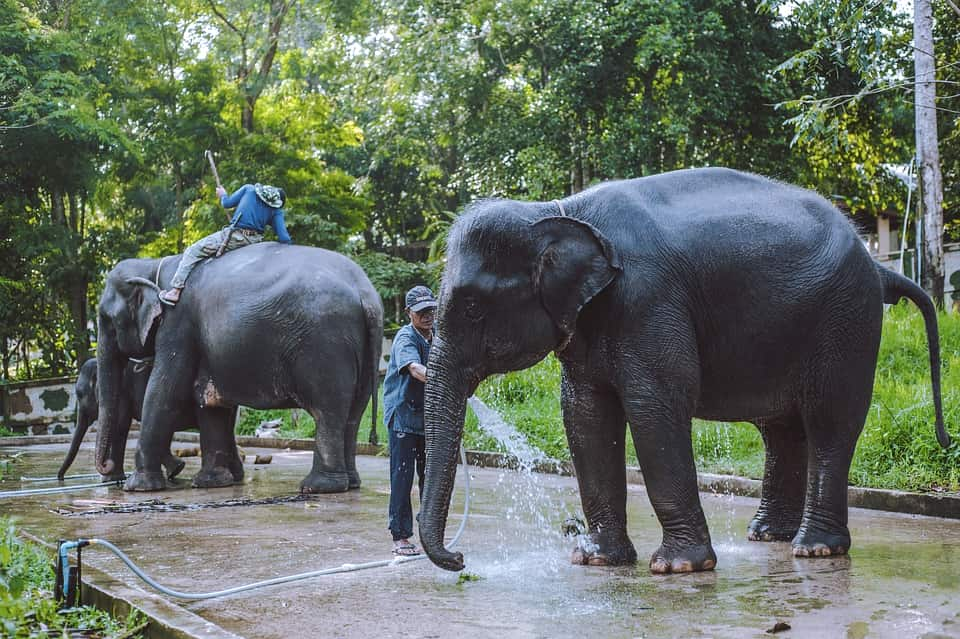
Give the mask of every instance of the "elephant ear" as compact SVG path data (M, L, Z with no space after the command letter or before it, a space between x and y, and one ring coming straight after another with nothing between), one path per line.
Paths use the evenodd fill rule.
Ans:
M592 225L566 216L552 216L537 221L533 226L534 235L538 244L538 258L534 273L534 283L542 304L564 335L561 350L573 335L579 310L611 282L622 269L617 255L610 241Z
M145 346L150 332L157 319L162 313L161 304L152 282L138 278L129 278L127 282L135 285L130 300L136 323L141 346Z

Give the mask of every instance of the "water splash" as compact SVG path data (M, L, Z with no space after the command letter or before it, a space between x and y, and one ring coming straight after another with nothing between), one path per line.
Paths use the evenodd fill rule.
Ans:
M508 453L516 458L521 469L530 472L541 462L555 461L530 444L524 435L513 426L505 421L502 416L475 396L471 396L467 401L477 418L481 429L500 443Z
M538 464L556 461L529 443L525 436L477 397L470 397L468 404L476 416L481 430L501 444L508 454L517 460L517 474L508 476L505 472L499 479L504 524L498 528L497 556L487 568L489 573L511 576L521 581L546 574L556 574L561 568L569 565L566 561L566 546L560 523L572 516L564 498L546 484L544 477L534 471Z

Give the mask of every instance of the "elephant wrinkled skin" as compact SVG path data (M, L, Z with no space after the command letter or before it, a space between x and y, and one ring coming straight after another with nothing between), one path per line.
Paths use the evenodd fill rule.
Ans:
M192 423L199 427L202 465L192 484L198 487L226 486L243 479L233 428L238 405L261 409L301 407L312 416L317 426L313 468L301 484L301 492L341 492L361 485L355 463L356 439L360 418L375 386L382 339L383 312L380 298L360 267L346 257L320 248L264 242L225 254L196 267L176 307L161 307L157 290L168 287L180 258L122 260L108 275L98 312L98 393L101 414L96 456L99 473L110 476L117 463L110 454L118 434L122 370L128 358L154 357L154 366L146 387L135 471L126 479L125 490L160 490L166 486L161 464L177 424Z
M449 570L463 569L463 556L444 549L443 538L468 396L486 376L531 366L554 350L562 366L561 400L564 424L589 529L587 541L573 552L574 564L613 565L635 562L637 554L626 530L625 436L628 423L651 502L664 534L648 565L654 573L713 570L716 558L699 499L691 440L691 418L753 422L767 447L762 499L747 536L757 540L791 540L796 557L846 553L850 546L847 518L847 479L850 462L869 407L881 331L883 305L907 297L920 307L927 326L938 440L948 446L940 399L938 337L934 305L916 284L875 264L845 216L814 192L727 169L696 169L603 184L558 202L484 201L456 220L450 232L426 392L426 481L419 536L432 561Z

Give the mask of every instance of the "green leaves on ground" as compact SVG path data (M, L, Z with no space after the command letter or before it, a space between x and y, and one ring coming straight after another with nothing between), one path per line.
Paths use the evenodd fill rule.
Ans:
M84 636L141 637L144 626L142 614L134 612L125 620L115 620L108 613L86 606L61 613L53 596L55 583L52 559L43 549L18 537L15 525L9 518L0 517L0 636L13 639L54 636L72 636L76 633Z

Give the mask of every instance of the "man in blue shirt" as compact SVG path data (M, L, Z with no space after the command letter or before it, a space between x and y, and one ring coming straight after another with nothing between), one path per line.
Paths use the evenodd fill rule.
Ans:
M225 209L237 208L228 226L199 240L186 249L171 283L171 288L159 294L161 302L172 306L176 304L187 279L195 266L204 259L225 252L262 241L265 227L270 224L276 233L279 243L292 243L285 226L283 206L286 198L282 188L259 184L246 184L229 196L222 187L217 187L217 194L220 198L221 204Z
M409 541L413 534L413 518L410 493L415 469L418 476L421 498L423 489L425 460L424 414L424 390L434 317L437 301L427 286L416 286L406 293L405 304L410 323L402 327L394 338L384 384L384 417L389 436L390 470L391 488L388 526L394 542L393 554L404 556L416 555L421 552Z

